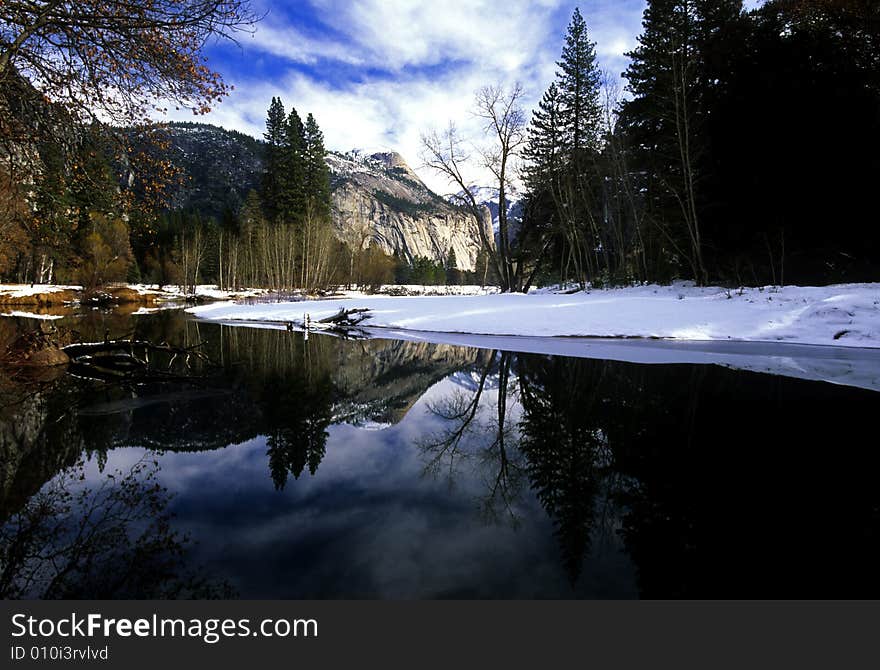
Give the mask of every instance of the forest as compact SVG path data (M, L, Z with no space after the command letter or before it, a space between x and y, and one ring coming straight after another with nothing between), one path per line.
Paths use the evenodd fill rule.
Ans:
M617 74L602 70L588 17L575 10L562 41L556 76L530 115L521 107L525 93L520 85L488 85L476 93L474 112L486 122L486 144L477 157L497 182L499 226L494 240L481 230L483 252L476 273L460 272L453 257L408 259L339 239L332 226L330 178L323 135L316 119L272 99L267 116L260 183L237 209L215 214L173 208L166 195L179 176L170 160L161 125L152 121L160 97L203 115L232 91L202 60L205 41L251 29L260 18L241 0L164 0L137 8L142 31L131 33L126 3L87 3L61 9L50 3L3 3L0 18L0 280L24 283L78 283L89 289L111 282L141 282L314 291L348 284L490 282L509 292L557 283L596 287L684 279L730 286L875 280L880 256L872 184L880 167L880 6L870 0L770 0L747 12L740 0L648 0L641 32L620 85ZM424 164L462 187L457 203L480 221L483 213L461 168L466 142L452 126L423 134ZM509 194L516 183L524 185L523 216L508 220Z
M500 196L500 235L491 260L503 290L525 290L535 281L601 286L686 279L729 286L870 280L877 277L880 247L871 183L880 165L880 7L869 0L770 0L747 12L740 0L650 0L644 13L642 31L623 77L625 88L600 67L587 19L576 9L565 36L555 81L551 82L529 121L521 107L522 87L487 86L476 94L475 113L484 119L492 147L478 156L495 177ZM468 151L452 123L448 130L423 136L426 164L465 187L460 165ZM505 220L505 195L519 159L527 189L523 220L517 227ZM462 203L477 209L472 197Z

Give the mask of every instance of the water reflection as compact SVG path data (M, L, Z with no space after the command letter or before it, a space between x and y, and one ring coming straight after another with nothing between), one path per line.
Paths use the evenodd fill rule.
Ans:
M129 554L152 548L150 582L107 585L88 572L73 568L60 586L46 587L53 579L3 581L10 596L236 594L245 597L863 597L880 592L874 566L880 555L880 497L874 479L880 457L864 440L879 396L867 391L692 365L647 366L413 342L371 340L354 342L275 331L198 324L173 311L137 318L98 314L77 317L77 328L96 337L135 330L136 337L186 346L206 340L212 364L197 370L197 382L121 388L66 376L41 383L4 382L0 415L0 510L3 574L46 571L14 563L30 518L69 529L89 507L142 499L121 524L99 537L128 538L81 554L123 564ZM62 514L64 491L87 500ZM150 481L168 489L147 504ZM133 471L137 477L107 480L107 473Z
M167 509L170 495L157 481L158 462L142 459L127 469L107 474L99 484L93 486L81 485L86 478L82 462L65 469L34 496L0 528L0 597L36 599L101 599L228 598L234 595L227 584L205 578L186 564L188 538L173 530L171 516Z
M461 386L454 391L427 404L428 411L440 419L441 429L420 439L417 443L425 458L425 472L437 476L445 476L451 483L462 474L462 469L479 473L485 484L485 492L480 498L480 507L485 517L497 521L504 515L515 525L518 520L516 509L521 493L524 472L523 453L519 446L519 437L511 410L517 399L516 379L511 379L512 354L505 352L499 353L492 351L487 361L467 375L458 375L457 380Z

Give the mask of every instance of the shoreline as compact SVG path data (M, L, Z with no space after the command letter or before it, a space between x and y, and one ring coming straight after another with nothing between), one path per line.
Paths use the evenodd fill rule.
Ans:
M830 383L880 392L880 347L847 347L797 343L732 340L681 340L629 337L613 338L603 337L492 335L407 330L388 327L367 326L359 329L371 339L420 342L526 354L607 360L640 365L717 365L736 370ZM206 321L219 326L281 330L287 330L287 322L233 320L229 321ZM339 334L321 330L310 330L314 334L335 337Z
M660 286L656 285L563 294L544 292L469 296L394 297L388 296L353 296L346 299L244 304L221 302L187 309L196 319L229 323L236 322L301 328L307 316L312 323L340 312L340 308L369 310L369 317L360 328L377 328L419 333L425 332L503 337L536 337L693 342L745 342L814 345L842 348L880 349L880 284L848 284L823 287L794 287L744 289L738 292L715 287L703 288L682 285Z

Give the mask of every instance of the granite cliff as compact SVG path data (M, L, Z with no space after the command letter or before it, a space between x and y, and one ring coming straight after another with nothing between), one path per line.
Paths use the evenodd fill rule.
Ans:
M397 152L366 154L352 150L346 153L331 152L326 158L332 173L332 213L334 230L339 238L351 245L377 244L388 254L397 253L408 261L420 255L443 263L452 248L460 270L474 270L481 243L477 224L468 212L451 204L428 188ZM194 209L208 216L221 217L225 209L238 210L250 190L259 188L262 169L262 143L248 136L207 124L175 124L168 127L174 162L187 178L172 199L172 207ZM493 239L491 212L485 208L483 224L489 240Z
M408 260L421 256L443 262L452 249L460 270L474 270L482 242L477 225L470 213L451 204L430 190L409 167L399 154L392 152L367 155L351 152L346 154L331 153L328 158L332 173L333 221L337 234L341 239L359 244L374 243L390 254L397 253ZM484 208L483 224L488 240L493 238L491 213Z

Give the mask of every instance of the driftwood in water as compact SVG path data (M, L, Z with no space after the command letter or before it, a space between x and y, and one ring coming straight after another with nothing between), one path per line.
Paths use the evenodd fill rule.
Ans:
M303 323L303 330L307 333L312 330L330 333L353 339L361 339L369 337L358 325L370 318L369 309L363 308L348 309L342 308L335 315L312 321L307 314Z
M339 312L332 316L315 321L316 324L327 324L338 327L353 327L370 318L369 309L365 308L348 309L342 308Z
M163 343L156 344L142 340L108 340L103 342L70 344L62 349L71 360L71 372L80 376L103 380L121 380L139 383L177 379L187 379L187 375L178 375L172 371L176 362L180 362L190 371L193 360L208 361L207 356L200 350L204 343L189 347L176 347ZM155 360L158 355L162 356L161 364ZM155 358L151 363L151 353Z

